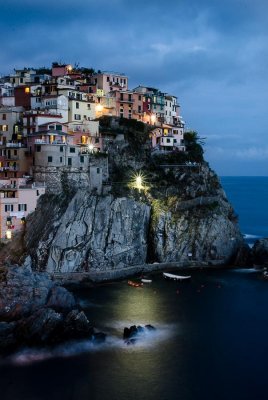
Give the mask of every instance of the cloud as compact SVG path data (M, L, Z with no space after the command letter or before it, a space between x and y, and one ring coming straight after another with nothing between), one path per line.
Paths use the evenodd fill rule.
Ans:
M153 86L177 96L182 107L182 112L188 126L198 131L201 137L207 137L207 157L215 162L216 167L222 168L228 150L233 158L229 157L228 162L236 168L238 160L244 168L243 160L266 160L266 152L262 145L266 140L268 129L268 117L267 113L268 95L267 71L268 67L268 6L265 0L226 0L222 2L214 0L171 0L167 3L160 0L137 1L119 0L66 0L62 2L48 0L44 3L36 0L2 0L0 17L1 51L1 74L9 73L12 69L27 66L50 66L52 61L79 62L81 66L89 66L97 69L122 71L129 75L131 88L141 84ZM212 147L218 156L213 158Z

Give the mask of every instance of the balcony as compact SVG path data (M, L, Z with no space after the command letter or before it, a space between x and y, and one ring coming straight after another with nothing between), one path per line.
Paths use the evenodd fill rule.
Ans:
M6 143L6 147L11 148L20 148L24 147L25 148L26 146L24 144L20 143Z

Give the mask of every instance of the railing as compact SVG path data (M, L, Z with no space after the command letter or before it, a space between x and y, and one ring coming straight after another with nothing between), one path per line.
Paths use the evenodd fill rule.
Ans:
M0 172L7 171L18 171L19 170L18 167L0 167Z
M22 148L20 147L27 147L21 143L6 143L6 147L8 147L15 148L13 147L17 148L16 147Z

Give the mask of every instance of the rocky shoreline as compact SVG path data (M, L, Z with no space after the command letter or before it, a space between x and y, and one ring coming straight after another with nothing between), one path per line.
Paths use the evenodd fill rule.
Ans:
M109 271L103 274L82 273L79 280L76 274L62 274L62 279L56 275L52 278L47 272L34 272L30 265L30 259L26 260L23 266L13 265L0 267L0 355L7 355L26 346L30 347L46 345L52 345L75 339L86 339L95 342L105 341L105 334L96 330L76 301L73 294L59 283L68 284L98 283L120 279L142 273L144 271L152 273L168 269L178 270L211 269L234 268L238 265L226 265L218 263L204 263L190 261L184 262L155 263L125 268L121 271L117 269L114 274ZM257 240L249 255L252 263L248 267L254 265L262 268L268 266L268 238Z
M15 351L25 346L31 346L54 345L66 341L76 339L86 339L94 341L105 340L105 336L102 332L97 332L77 303L73 295L65 288L60 286L51 280L48 274L33 272L30 266L15 266L1 267L0 274L0 354L6 355Z

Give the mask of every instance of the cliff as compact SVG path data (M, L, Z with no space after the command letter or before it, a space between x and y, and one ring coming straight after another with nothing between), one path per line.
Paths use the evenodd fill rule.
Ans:
M74 190L69 189L61 194L49 194L40 199L36 212L28 217L24 241L25 252L31 256L32 267L36 270L61 275L72 273L83 274L95 280L100 280L127 275L142 269L150 269L154 263L178 263L178 265L225 265L234 262L238 264L246 263L248 252L237 224L237 217L224 192L216 175L203 159L203 150L196 134L191 132L186 135L186 152L154 153L150 148L150 129L143 124L131 121L119 121L106 119L102 134L113 135L113 140L108 140L107 149L110 179L109 183L110 193L107 194L107 185L101 195L85 187ZM136 187L132 177L139 172L143 175L143 180L141 188ZM121 139L116 141L116 134Z

